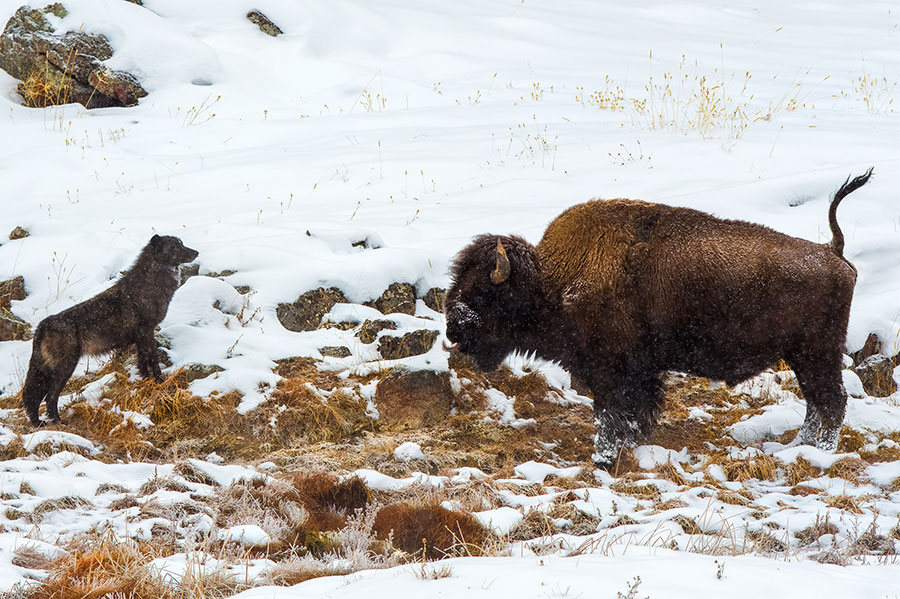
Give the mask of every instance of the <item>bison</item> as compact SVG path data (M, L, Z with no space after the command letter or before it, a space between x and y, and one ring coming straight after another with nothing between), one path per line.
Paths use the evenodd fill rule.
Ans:
M857 270L843 255L843 237L835 216L840 200L869 181L873 170L845 182L835 194L829 208L830 243L821 244L785 235L759 224L718 218L697 210L624 199L596 200L573 206L550 223L537 247L517 236L481 235L460 251L451 266L452 284L445 303L447 349L468 354L480 369L493 370L513 351L530 352L557 362L592 389L596 430L593 460L604 467L614 462L621 448L644 440L658 417L663 401L660 373L671 369L736 384L783 360L794 369L808 406L797 441L834 452L847 403L840 369Z
M30 420L36 426L42 425L39 415L40 404L45 401L49 421L58 421L58 397L83 354L96 355L136 344L138 369L143 378L152 377L158 381L162 379L154 333L155 328L164 318L171 299L179 284L179 265L196 259L198 252L185 246L178 237L154 235L141 252L133 266L110 288L85 301L44 319L39 324L34 335L32 353L22 393L23 405Z

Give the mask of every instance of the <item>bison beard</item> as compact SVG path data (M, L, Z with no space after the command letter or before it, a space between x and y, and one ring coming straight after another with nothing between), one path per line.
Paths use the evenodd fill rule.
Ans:
M531 352L556 361L590 386L593 396L596 428L594 462L609 466L622 448L645 439L659 415L663 401L660 373L667 370L683 371L735 385L783 359L794 369L808 406L796 441L834 452L846 405L840 369L857 270L842 256L843 238L834 215L840 200L869 181L870 171L844 183L835 195L828 214L833 240L825 245L791 237L757 224L717 218L695 210L621 199L589 202L572 207L551 222L537 247L516 236L481 235L459 253L451 267L452 285L445 302L449 349L469 354L481 369L494 369L513 351Z
M46 400L47 416L50 421L58 421L58 397L83 354L96 355L135 344L137 348L138 368L142 377L161 380L154 329L165 317L170 301L179 283L178 265L195 260L199 252L184 246L177 237L154 235L150 242L144 247L135 263L113 286L92 298L45 319L38 326L34 336L32 354L22 393L22 400L29 419L36 427L42 424L38 415L41 402Z

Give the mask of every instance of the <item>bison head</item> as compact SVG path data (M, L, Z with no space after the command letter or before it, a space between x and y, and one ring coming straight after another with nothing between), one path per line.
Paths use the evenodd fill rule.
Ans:
M540 299L540 282L537 258L534 247L520 237L512 236L481 235L459 253L451 267L452 284L445 301L446 335L451 347L471 356L479 368L489 370L496 369L508 354L521 346L523 338L533 327Z

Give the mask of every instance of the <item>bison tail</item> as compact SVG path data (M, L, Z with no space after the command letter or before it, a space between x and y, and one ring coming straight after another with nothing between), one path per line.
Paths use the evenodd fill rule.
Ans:
M833 252L843 258L844 241L844 237L838 225L836 214L839 203L848 195L861 187L867 183L873 174L874 167L870 167L866 173L851 179L849 176L844 183L835 194L830 206L829 213L829 224L832 234L832 239L829 245Z

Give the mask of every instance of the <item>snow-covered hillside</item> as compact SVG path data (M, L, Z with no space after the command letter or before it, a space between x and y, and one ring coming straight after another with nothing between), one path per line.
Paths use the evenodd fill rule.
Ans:
M415 314L390 314L394 337L418 330L443 331L442 316L421 301L430 289L448 287L447 267L454 254L479 232L513 233L537 243L547 223L565 208L593 197L626 197L702 209L723 217L751 220L812 241L828 241L827 208L831 195L847 176L875 166L874 180L843 202L838 217L846 236L845 254L859 272L848 337L848 353L860 349L870 332L879 336L889 357L900 353L900 148L900 120L895 101L900 74L900 8L890 2L617 2L510 0L477 1L239 0L67 0L68 17L50 19L57 30L106 34L115 53L107 66L133 73L150 94L133 108L24 107L14 79L0 70L0 130L2 136L0 232L23 227L30 235L0 244L0 281L23 276L27 298L12 302L11 312L30 324L97 294L126 269L153 233L176 235L199 252L199 272L177 291L159 333L168 341L169 375L190 364L206 370L178 388L204 398L236 397L232 411L277 423L286 359L312 357L331 380L316 392L324 405L336 389L361 401L366 421L377 422L376 384L394 365L445 372L449 367L439 339L427 353L389 361L359 335L359 324L386 318L369 304L394 282L413 284L418 299ZM624 513L638 529L616 541L651 545L629 549L600 541L582 556L563 557L583 541L566 537L567 549L497 549L495 557L470 557L448 562L448 578L433 580L409 567L304 583L295 590L249 589L245 597L408 594L563 597L602 591L632 598L813 593L825 597L888 597L895 593L900 466L898 393L883 399L856 392L846 421L861 441L841 451L866 460L855 483L834 474L832 457L783 449L781 434L798 427L804 411L785 376L769 373L720 404L679 399L685 421L721 423L723 436L709 439L725 461L764 458L780 470L769 477L732 477L688 437L643 450L644 470L675 464L683 480L657 479L653 501L614 489L614 477L590 474L577 498L603 532ZM154 527L132 507L117 512L97 491L102 483L120 482L129 496L152 478L175 476L171 452L134 454L133 464L104 465L109 440L71 425L37 438L24 438L16 402L31 353L30 341L0 342L0 392L6 399L0 443L16 445L0 481L6 513L0 520L0 588L41 573L12 564L13 552L28 541L55 553L73 533L108 528L123 538ZM772 520L775 537L788 539L778 562L758 557L733 558L718 579L712 557L673 552L669 542L650 543L659 503L677 497L695 521L714 513L743 540ZM791 534L828 516L838 524L822 548L852 545L869 526L892 544L887 556L842 552L853 566L842 569L810 561ZM275 309L318 287L339 289L346 297L325 318L332 326L300 333L283 328ZM93 357L75 371L89 387L70 388L63 404L110 410L104 399L135 392L138 382L118 380ZM291 463L260 467L282 448L271 445L266 455L229 454L239 466L200 462L223 488L242 477L288 475ZM561 369L517 356L507 363L518 376L537 367L545 375L559 407L587 403ZM511 394L490 387L484 411L502 428L545 426L538 415L523 413ZM50 516L25 518L44 500L75 496L88 502ZM807 479L822 496L789 495L799 463L817 468ZM505 499L480 511L514 510L520 520L534 503L507 489ZM117 421L144 432L152 416L119 402ZM187 480L183 496L146 494L167 505L217 492ZM416 440L426 453L391 471L399 479L427 463L429 432L418 431ZM256 8L285 32L268 37L245 17ZM432 464L432 476L460 476L461 461ZM372 465L344 456L333 460L343 475ZM21 3L3 0L0 21L5 22ZM561 489L531 489L549 505ZM554 468L577 466L560 448ZM349 356L328 357L324 347L347 347ZM729 484L750 497L721 499ZM451 373L455 394L472 382ZM628 583L639 574L644 585L629 595ZM863 498L850 505L829 500L832 496ZM525 470L512 478L534 484Z

